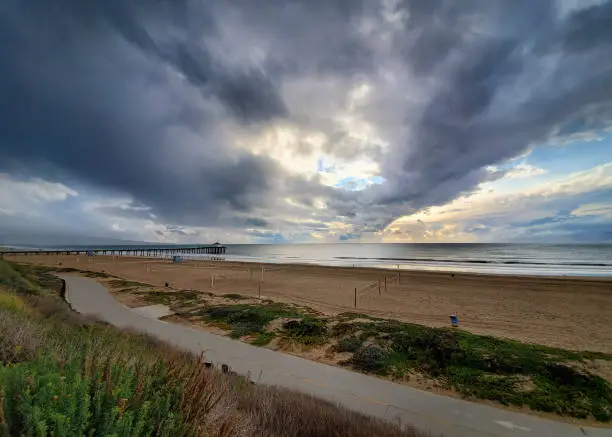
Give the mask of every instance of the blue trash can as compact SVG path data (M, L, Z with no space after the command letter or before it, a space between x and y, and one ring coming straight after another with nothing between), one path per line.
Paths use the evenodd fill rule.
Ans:
M457 327L459 326L459 322L458 317L457 315L450 315L451 326L453 327Z

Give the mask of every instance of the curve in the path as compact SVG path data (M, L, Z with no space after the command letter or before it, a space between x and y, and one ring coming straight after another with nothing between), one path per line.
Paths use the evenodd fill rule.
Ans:
M314 395L366 414L406 424L412 424L415 428L447 437L500 437L515 436L544 437L548 436L563 437L612 437L612 430L606 429L581 427L505 410L426 392L362 374L239 342L220 336L142 316L117 302L101 284L91 279L78 276L62 275L67 284L66 298L77 312L91 314L118 327L130 327L196 353L204 352L206 359L220 365L227 364L238 373L249 376L256 382L285 387Z

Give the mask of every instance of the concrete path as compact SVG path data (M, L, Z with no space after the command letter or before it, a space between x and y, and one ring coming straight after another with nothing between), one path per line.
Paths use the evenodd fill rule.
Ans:
M312 394L363 413L404 424L411 424L418 429L447 437L497 437L517 436L540 437L553 436L557 437L612 436L612 430L582 427L553 421L425 392L366 375L253 346L216 335L146 317L122 305L111 296L103 286L91 279L76 276L62 275L67 284L67 298L76 311L94 315L118 327L131 327L150 334L160 339L197 353L204 352L207 360L220 364L227 364L235 371L244 375L249 374L255 382L281 386Z

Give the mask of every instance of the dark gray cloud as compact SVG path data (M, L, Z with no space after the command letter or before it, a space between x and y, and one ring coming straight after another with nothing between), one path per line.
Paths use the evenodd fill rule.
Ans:
M412 126L412 134L405 143L397 142L385 161L384 174L391 183L386 187L375 187L378 192L377 202L402 203L414 208L446 202L462 192L469 192L479 183L491 177L483 168L516 156L535 142L542 141L566 121L584 116L596 105L610 105L612 97L612 41L606 27L612 2L577 11L562 20L553 1L482 2L478 1L454 2L441 0L432 2L406 1L400 7L408 10L405 31L399 34L397 40L406 60L417 75L426 75L429 87L423 100L422 111L407 123ZM609 126L612 118L608 118L602 123ZM552 43L556 37L561 44Z
M221 121L226 110L239 122L259 122L283 113L282 103L263 73L233 70L220 65L212 66L205 51L196 51L188 37L199 36L189 28L187 2L149 2L140 12L121 2L62 2L52 5L46 2L31 2L26 6L9 0L0 19L0 53L5 61L0 71L1 102L0 155L3 169L31 173L51 173L51 177L67 179L130 195L165 219L194 224L212 221L224 209L246 211L254 204L260 204L270 182L280 170L270 159L230 150L223 137L215 134L212 124ZM185 36L175 41L161 41L169 38L162 26L168 26ZM189 99L189 93L202 93L204 100ZM198 19L197 32L201 27L207 32L213 32ZM122 214L149 214L142 211L124 210ZM187 83L178 79L180 74L187 78Z
M389 2L342 0L209 1L169 0L133 2L80 0L32 1L4 0L0 16L0 171L38 176L133 199L132 207L102 207L97 212L127 218L155 218L160 222L181 225L276 228L276 224L299 223L279 216L304 216L317 222L338 218L354 223L358 230L377 230L404 213L447 201L501 175L492 173L485 168L515 156L532 144L556 133L581 130L609 125L612 113L612 62L611 1L561 15L558 1L403 0L390 10ZM324 152L346 162L363 155L380 163L385 183L354 193L324 186L319 179L290 175L277 160L234 145L231 134L238 127L256 131L283 120L327 135ZM385 145L356 137L334 124L334 112L345 99L352 85L365 82L374 90L364 106L353 110L376 128ZM332 83L324 89L309 88L307 109L301 111L301 101L289 101L301 79ZM312 147L301 141L299 153L307 156ZM327 200L327 210L316 209L316 198ZM182 233L184 228L168 228L167 232ZM292 206L282 202L290 196Z
M591 6L583 10L578 11L569 18L563 30L564 36L563 43L566 49L573 51L579 51L590 50L596 47L612 45L612 33L610 30L612 27L612 3L608 2L607 3Z
M247 218L244 222L246 226L250 226L254 227L265 228L268 224L269 223L265 220L260 218Z

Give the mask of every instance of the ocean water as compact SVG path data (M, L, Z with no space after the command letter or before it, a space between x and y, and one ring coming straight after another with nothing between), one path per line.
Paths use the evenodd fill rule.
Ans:
M533 244L357 244L343 243L338 244L264 245L228 245L227 259L242 261L284 263L300 263L336 266L355 266L459 272L531 275L606 276L612 276L612 245L555 245Z
M566 245L544 244L375 244L340 243L336 244L289 244L275 245L267 244L227 245L227 253L222 258L229 260L253 262L313 264L336 266L412 269L418 270L527 275L605 276L612 277L612 245ZM162 244L148 246L144 245L108 246L94 246L98 248L105 247L109 249L125 247L137 248L158 247ZM187 255L186 258L210 258L210 255ZM57 246L47 249L58 249L79 248L78 246ZM180 245L180 247L194 247L198 245ZM174 245L162 245L169 248Z

